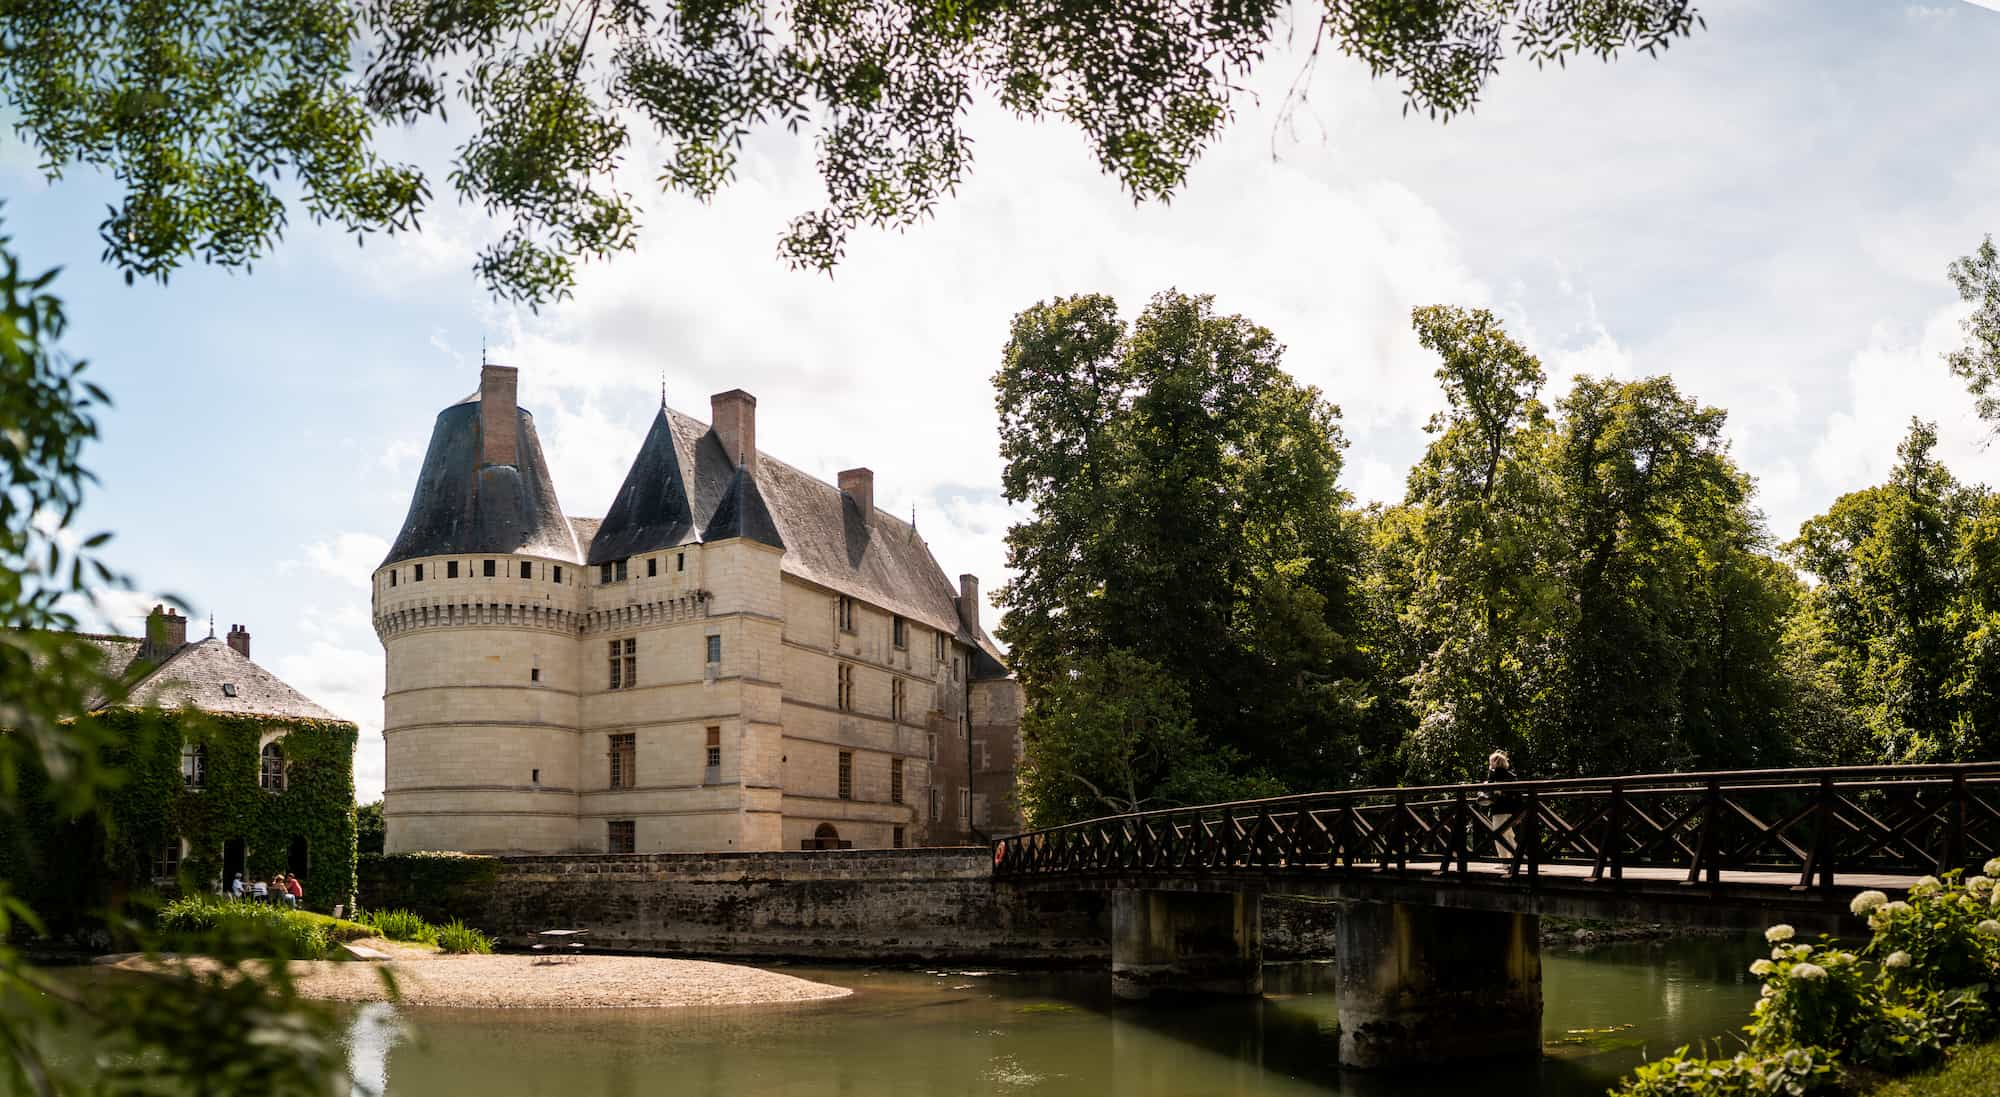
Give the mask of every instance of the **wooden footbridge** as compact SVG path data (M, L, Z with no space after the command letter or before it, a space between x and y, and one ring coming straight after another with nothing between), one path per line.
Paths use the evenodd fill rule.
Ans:
M1979 764L1731 771L1350 790L1114 816L1002 838L992 845L996 884L1114 892L1114 986L1131 998L1169 990L1252 993L1260 989L1256 905L1264 893L1343 900L1339 955L1343 1062L1370 1067L1539 1047L1539 915L1750 928L1786 921L1806 931L1855 932L1848 904L1861 889L1900 891L1922 876L1973 869L2000 853L2000 762ZM1451 1025L1450 1014L1466 1008L1482 1010L1480 1026Z

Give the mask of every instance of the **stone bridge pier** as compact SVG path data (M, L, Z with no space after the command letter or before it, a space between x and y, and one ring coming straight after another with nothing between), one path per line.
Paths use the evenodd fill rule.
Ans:
M1538 915L1387 902L1344 903L1338 925L1336 961L1341 1064L1358 1069L1388 1069L1444 1062L1504 1058L1531 1059L1540 1054L1542 997ZM1261 993L1260 893L1254 890L1201 892L1122 889L1113 892L1112 969L1114 993L1127 1000L1180 995L1254 996Z
M1356 902L1342 908L1335 947L1341 1064L1362 1069L1393 1068L1445 1061L1502 1058L1533 1058L1540 1054L1542 1005L1538 915L1454 909L1409 904Z

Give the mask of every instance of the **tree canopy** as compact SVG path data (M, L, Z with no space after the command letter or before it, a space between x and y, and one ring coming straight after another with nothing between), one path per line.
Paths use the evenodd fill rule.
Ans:
M163 278L189 259L242 267L271 252L293 206L359 234L414 228L433 185L415 166L384 162L377 149L384 126L451 121L450 189L506 226L474 266L493 293L537 305L567 295L579 263L633 248L642 210L617 175L635 147L660 146L664 162L649 167L661 189L710 199L731 182L746 141L761 135L812 141L826 200L789 223L777 250L791 264L830 271L856 227L904 228L931 214L967 177L974 147L966 119L981 101L1030 119L1058 118L1083 132L1098 162L1137 202L1170 197L1221 130L1291 9L1272 0L1191 5L1101 0L794 0L771 4L610 0L13 0L0 9L0 93L52 178L78 166L108 171L125 190L99 227L106 258L132 276ZM1313 58L1328 47L1401 84L1409 107L1443 119L1473 108L1505 56L1544 62L1660 51L1701 24L1691 0L1522 0L1413 4L1398 0L1324 0L1291 16L1313 26Z

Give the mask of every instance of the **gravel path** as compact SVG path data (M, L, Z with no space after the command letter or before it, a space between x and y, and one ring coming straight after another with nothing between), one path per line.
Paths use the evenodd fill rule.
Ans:
M761 969L725 963L633 956L579 955L554 964L528 954L404 956L389 962L328 961L296 962L290 965L300 994L307 997L340 1001L384 1000L389 996L380 974L385 968L393 973L403 1005L478 1008L636 1008L797 1003L846 997L850 990ZM145 970L143 959L126 959L117 966Z

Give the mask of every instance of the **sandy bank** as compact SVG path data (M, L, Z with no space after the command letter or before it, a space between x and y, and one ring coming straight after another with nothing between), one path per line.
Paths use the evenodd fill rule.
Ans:
M782 1004L848 997L850 990L743 965L651 957L582 955L551 964L531 955L430 955L399 952L396 960L384 962L332 961L296 962L290 966L299 991L305 997L339 1001L375 1001L389 998L380 973L386 968L393 973L402 1004L475 1008L638 1008ZM145 972L153 967L141 957L120 959L114 967Z

